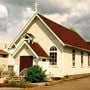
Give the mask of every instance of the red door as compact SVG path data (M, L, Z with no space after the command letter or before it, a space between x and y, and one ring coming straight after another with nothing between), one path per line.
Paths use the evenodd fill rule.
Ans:
M31 56L20 56L20 73L21 71L22 70L31 66L32 66L33 62L33 57Z

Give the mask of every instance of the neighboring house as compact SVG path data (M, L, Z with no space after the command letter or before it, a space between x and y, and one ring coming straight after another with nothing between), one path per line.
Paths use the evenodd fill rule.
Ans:
M0 72L3 71L7 71L8 67L8 53L6 51L2 50L0 50Z
M69 29L50 20L43 16L37 13L36 13L26 25L16 38L10 45L8 49L8 52L12 54L9 55L9 59L8 64L14 66L14 71L15 71L17 75L19 75L21 71L31 66L36 65L40 65L46 72L48 76L55 77L62 77L66 75L72 75L77 74L90 73L90 44L86 42L83 38L76 33L76 32Z

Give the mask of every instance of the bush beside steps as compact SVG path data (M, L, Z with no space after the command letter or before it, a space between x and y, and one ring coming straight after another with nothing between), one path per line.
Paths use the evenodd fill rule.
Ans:
M41 67L37 65L35 65L27 69L27 71L26 80L27 80L33 83L41 82L45 81L46 77L45 71L43 71Z

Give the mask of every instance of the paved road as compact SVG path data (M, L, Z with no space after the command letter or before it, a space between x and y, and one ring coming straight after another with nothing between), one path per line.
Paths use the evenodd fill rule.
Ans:
M24 90L26 89L14 88L8 88L4 87L6 88L0 88L0 90Z
M79 80L66 81L62 83L58 83L54 85L48 86L43 86L37 87L30 89L32 88L28 89L24 89L14 88L0 88L0 90L90 90L90 77L85 77L87 78L77 79Z
M34 89L28 89L31 90L90 90L90 77L88 77L86 78L81 79L70 81L66 81L62 83L59 83L55 85L51 86L44 86L38 87Z

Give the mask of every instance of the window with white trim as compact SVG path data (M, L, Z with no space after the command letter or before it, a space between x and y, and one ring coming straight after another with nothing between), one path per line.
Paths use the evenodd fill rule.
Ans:
M54 46L53 45L50 49L50 65L57 65L57 48Z
M83 52L81 52L81 66L83 66Z
M75 66L75 50L72 50L72 66Z
M90 53L88 53L88 66L90 66Z
M26 42L28 43L32 43L34 37L30 36L29 36L26 32L23 37ZM30 35L31 35L31 34L30 33Z

